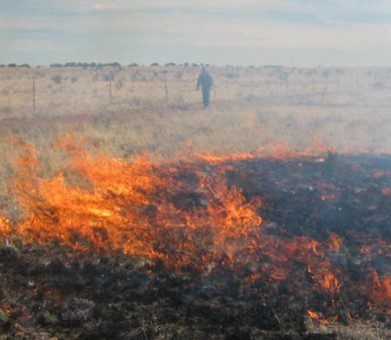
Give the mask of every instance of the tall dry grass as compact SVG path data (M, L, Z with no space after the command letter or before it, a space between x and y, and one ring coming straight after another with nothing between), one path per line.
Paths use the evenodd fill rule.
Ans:
M265 67L261 68L211 67L210 71L215 78L216 88L213 92L211 109L202 110L200 94L194 90L199 67L136 67L123 69L37 68L33 69L11 68L0 68L0 211L13 211L14 206L6 189L7 176L12 176L15 170L12 160L18 152L12 141L16 135L37 148L46 173L53 174L67 162L63 155L51 147L59 137L71 133L79 140L89 140L85 145L122 157L130 157L145 151L153 157L172 159L184 153L208 152L222 154L237 152L253 153L276 144L293 149L305 149L318 143L341 150L391 150L391 119L389 112L391 106L389 69L351 69L321 68L310 69ZM37 109L34 115L32 109L31 84L32 76L36 77L37 97ZM112 76L113 104L109 103L108 90ZM168 102L165 97L165 83L168 88Z

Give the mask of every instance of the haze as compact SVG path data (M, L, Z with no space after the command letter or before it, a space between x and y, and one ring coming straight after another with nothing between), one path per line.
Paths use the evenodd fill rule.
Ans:
M123 63L137 62L142 64L174 62L200 62L221 65L229 64L242 65L331 66L389 66L391 58L391 2L387 0L366 1L362 0L329 0L325 1L293 0L269 0L263 1L243 0L156 1L123 1L101 1L2 0L0 4L0 63L29 63L34 65L68 61L103 62L117 61Z

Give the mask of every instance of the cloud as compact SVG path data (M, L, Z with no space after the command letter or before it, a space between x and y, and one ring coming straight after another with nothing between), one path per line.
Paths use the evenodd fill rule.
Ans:
M125 55L141 55L143 50L157 46L178 51L183 48L212 49L221 48L235 50L237 55L246 49L309 51L322 57L319 53L334 51L336 64L343 53L347 55L370 52L376 50L380 54L389 55L391 43L391 1L387 0L366 1L362 0L326 0L322 1L306 0L201 0L195 1L173 0L128 0L94 0L57 2L46 0L22 0L18 2L4 0L0 5L0 44L16 55L26 46L41 46L43 54L57 45L61 47L76 46L75 51L91 59L97 59L109 50Z
M199 0L195 1L173 0L134 0L130 1L124 0L103 0L92 2L91 7L97 11L130 11L135 10L174 9L203 10L207 11L222 12L229 10L237 12L254 11L272 11L293 12L320 15L326 15L332 13L342 13L354 15L355 13L364 12L368 14L391 14L391 2L388 0L326 0L322 1L306 0Z
M94 3L93 5L93 9L96 11L107 11L120 10L121 8L118 4L112 3Z
M118 0L114 1L100 1L93 3L92 7L98 11L125 10L131 10L143 8L144 9L155 9L191 8L195 9L197 8L221 10L228 9L236 9L255 6L266 9L273 8L278 8L283 5L284 1L282 0L265 0L261 1L257 0L202 0L194 1L172 0L158 1L160 0L149 0L151 1L139 0L128 1L122 0Z
M244 20L240 17L229 17L192 13L184 15L180 13L173 13L166 15L151 12L145 13L130 13L118 13L103 17L92 23L92 30L101 36L107 35L112 39L126 35L134 42L141 44L151 44L189 46L221 46L285 48L289 47L316 48L330 49L335 48L341 49L360 48L378 45L391 44L391 25L347 23L340 25L325 26L307 25L299 23L285 22L271 18L264 18L260 20L254 17Z
M352 10L355 11L359 10L360 11L367 11L381 13L385 13L385 12L389 14L391 13L391 2L388 0L374 0L370 1L366 0L340 0L338 1L334 1L334 5L338 5L339 4L344 7Z

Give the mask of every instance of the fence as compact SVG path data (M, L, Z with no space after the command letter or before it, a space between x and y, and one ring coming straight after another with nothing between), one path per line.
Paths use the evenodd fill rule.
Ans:
M171 104L186 105L200 102L200 93L195 92L195 85L198 70L168 69L139 68L135 70L128 69L119 71L72 69L43 69L15 70L0 69L0 117L38 115L58 115L100 111L110 109L125 109L131 107L145 107L163 104ZM381 73L358 70L328 73L319 71L307 74L302 70L289 69L283 72L279 69L265 69L260 72L243 68L230 72L223 68L218 68L212 71L216 86L212 93L212 101L235 100L252 100L258 98L271 102L340 104L344 102L351 102L352 98L362 100L390 86L389 79Z

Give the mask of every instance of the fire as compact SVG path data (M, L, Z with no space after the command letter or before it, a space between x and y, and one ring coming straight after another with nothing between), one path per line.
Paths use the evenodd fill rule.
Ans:
M10 228L8 219L2 216L0 216L0 240L3 237L7 236L10 232L11 230Z
M338 292L339 290L340 285L339 281L335 276L334 274L330 273L326 273L323 278L321 282L324 287L329 291L334 291Z
M375 301L381 303L383 303L388 306L391 306L391 276L387 276L379 277L378 273L376 270L372 270L372 285L371 290L369 296Z
M92 214L98 216L105 217L109 217L113 215L112 212L111 212L107 210L99 210L101 209L90 208L89 211Z
M337 234L331 233L329 238L321 241L302 236L298 237L275 236L265 232L262 216L263 201L247 199L241 189L228 184L228 172L233 161L249 161L256 156L235 154L230 156L198 155L184 158L176 162L152 160L145 154L128 161L100 153L92 154L80 147L74 147L68 138L56 144L56 148L61 148L69 161L68 165L52 177L42 177L41 172L42 167L35 148L21 142L21 155L16 161L18 170L13 187L17 201L24 210L25 219L13 225L4 217L0 217L0 238L12 234L31 241L44 243L54 239L79 251L114 252L154 260L161 260L167 267L182 268L189 265L205 272L220 265L243 272L243 283L257 291L257 282L262 281L278 285L296 275L313 291L334 306L340 303L338 297L348 281L342 268L333 266L331 258L341 252L343 241ZM361 288L371 300L390 303L391 289L390 277L379 277L375 270L372 275L370 287ZM323 320L322 315L308 309L307 314L313 319ZM361 249L362 254L369 254L372 250L365 244Z
M342 241L340 237L335 233L331 233L330 238L330 249L335 252L339 252L342 245Z
M207 162L207 163L212 164L221 164L230 161L247 160L256 158L255 157L255 156L251 154L247 153L234 153L230 155L217 156L217 155L207 153L205 154L200 154L192 155L192 158Z
M335 317L329 319L325 318L323 314L320 312L315 311L311 310L306 310L306 312L310 319L315 323L324 325L328 325L331 323L336 321Z
M26 218L18 227L17 231L21 236L42 242L48 239L59 239L65 244L81 250L92 248L99 251L121 250L131 255L165 259L169 264L177 265L191 263L199 266L225 256L233 263L254 252L262 220L258 213L260 202L247 202L238 188L229 188L225 181L223 168L214 176L209 176L201 166L217 162L216 158L209 161L199 160L200 164L196 165L183 161L179 169L173 164L154 163L143 155L130 162L126 162L103 155L92 155L66 144L70 162L68 172L77 173L79 183L70 183L70 179L61 171L53 178L40 178L36 170L41 168L34 149L25 148L24 152L17 162L19 168L17 186L19 190L18 201L25 210ZM177 179L184 169L192 172L194 183L188 183ZM186 204L195 205L190 209Z
M306 312L310 318L314 321L320 322L321 321L322 317L321 313L314 311L311 310L307 310Z

